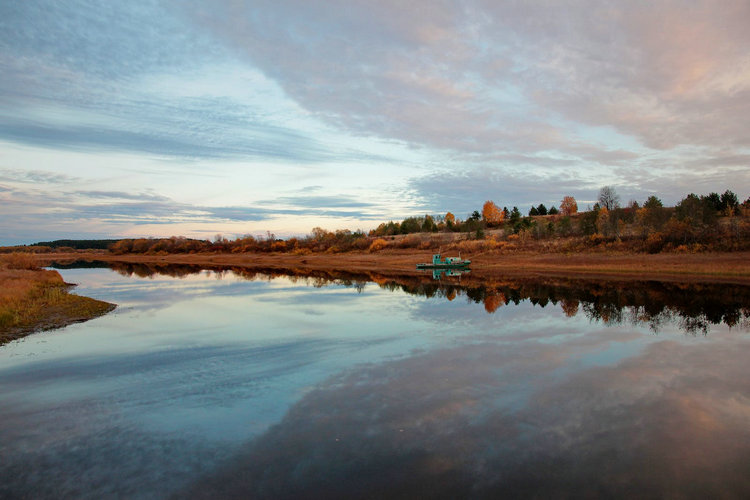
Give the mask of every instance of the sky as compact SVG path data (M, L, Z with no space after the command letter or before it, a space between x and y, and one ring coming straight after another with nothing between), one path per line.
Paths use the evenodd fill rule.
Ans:
M594 202L601 186L613 185L624 203L654 195L670 206L689 193L734 191L743 201L750 193L750 2L746 0L698 1L549 2L344 0L318 1L213 0L45 1L0 1L0 244L8 245L60 238L138 237L182 235L200 238L273 233L280 237L308 234L312 228L367 230L386 220L451 211L461 219L490 199L502 207L557 206L564 195L575 196L581 209Z

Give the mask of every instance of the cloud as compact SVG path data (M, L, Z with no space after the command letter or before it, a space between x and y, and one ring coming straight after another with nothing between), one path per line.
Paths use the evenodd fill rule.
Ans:
M543 175L529 171L504 170L489 168L481 168L470 171L439 171L411 179L409 185L424 201L429 206L441 211L450 210L461 219L474 210L480 210L485 200L494 200L500 207L507 206L510 210L514 205L522 208L543 202L547 205L558 205L564 195L573 195L576 199L584 200L595 196L599 186L575 173L548 173Z
M0 180L15 182L39 184L69 184L81 180L76 177L65 174L39 170L4 169L0 169Z
M244 170L306 169L306 177L288 176L308 188L292 195L268 185L247 187L255 207L222 207L226 220L267 220L270 198L282 205L277 214L312 214L349 218L394 218L410 215L406 210L467 212L488 198L507 206L556 203L564 194L591 200L601 184L615 185L623 197L639 199L655 193L672 203L691 191L738 191L746 176L750 101L750 36L746 27L750 7L743 0L728 0L719 8L710 1L624 4L591 2L523 3L423 1L403 2L332 1L321 4L298 1L213 2L210 8L197 1L159 3L146 0L93 7L85 1L58 2L33 0L0 5L0 139L33 151L49 150L103 157L108 154L171 161L177 185L230 163ZM352 178L353 165L379 172L387 183L351 200L341 196L344 177ZM397 191L409 203L377 207L375 189ZM64 184L71 179L38 178L5 171L0 179ZM217 194L192 208L213 217L208 207L226 204Z
M518 4L475 2L464 4L424 2L373 4L366 2L347 2L345 9L336 2L313 6L302 3L255 2L251 5L224 2L209 11L192 5L186 9L197 25L210 28L215 36L277 80L287 92L310 111L348 128L461 151L490 151L496 148L540 150L547 148L545 133L568 135L553 124L557 115L577 123L613 126L623 134L634 135L651 148L670 148L682 143L741 147L746 144L747 106L750 37L743 22L750 16L746 2L734 1L717 10L712 2L697 2L687 9L679 2L622 6L596 3Z
M145 201L169 201L167 197L160 195L149 194L145 193L135 194L117 191L76 191L74 194L80 195L91 198L114 199L121 199Z

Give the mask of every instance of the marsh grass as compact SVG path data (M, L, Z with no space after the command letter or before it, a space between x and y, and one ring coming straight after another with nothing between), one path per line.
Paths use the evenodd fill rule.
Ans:
M69 285L64 282L60 274L56 271L40 269L32 256L20 254L0 255L0 344L36 331L60 327L74 322L86 320L103 314L113 309L114 305L86 297L82 297L68 292Z

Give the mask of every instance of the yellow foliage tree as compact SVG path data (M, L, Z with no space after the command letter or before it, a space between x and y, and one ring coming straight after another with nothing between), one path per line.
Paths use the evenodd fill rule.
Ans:
M446 223L449 227L454 225L455 223L455 216L451 212L447 212L445 216L445 221Z
M504 213L498 207L494 202L489 200L484 203L482 211L482 218L486 221L488 225L496 225L500 223L504 217Z
M567 216L577 213L577 203L574 197L570 196L565 196L561 202L559 211L562 215Z

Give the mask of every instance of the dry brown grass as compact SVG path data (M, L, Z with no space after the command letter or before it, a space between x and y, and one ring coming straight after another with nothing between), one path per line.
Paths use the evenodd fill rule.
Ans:
M33 256L26 254L9 254L0 256L0 344L38 330L58 327L104 314L113 308L112 304L68 293L68 286L57 271L39 269Z
M582 277L669 280L685 280L693 282L726 282L750 284L750 252L694 252L691 247L689 253L634 254L603 249L597 252L580 253L573 248L568 251L558 248L553 253L541 248L525 246L519 239L511 242L499 241L494 249L483 247L469 253L462 250L461 256L472 261L471 276L481 279L493 279L500 276L519 275ZM171 255L160 257L141 255L114 255L103 253L51 254L42 258L61 261L81 259L128 263L141 263L178 264L204 266L236 266L244 268L327 270L358 272L396 272L400 274L420 274L415 268L416 263L429 261L434 250L400 249L388 246L375 252L361 251L333 254L317 253L294 255L290 253L198 254ZM441 251L446 256L457 255L458 249L445 244Z

